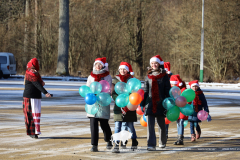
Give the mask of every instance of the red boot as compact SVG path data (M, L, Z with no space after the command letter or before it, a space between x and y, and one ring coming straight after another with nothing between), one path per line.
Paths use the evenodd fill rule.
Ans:
M191 142L196 141L196 134L191 134Z

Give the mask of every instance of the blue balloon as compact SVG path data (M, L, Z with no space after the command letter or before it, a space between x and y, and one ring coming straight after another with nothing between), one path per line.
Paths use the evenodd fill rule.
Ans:
M173 98L175 99L181 95L181 91L179 87L174 86L172 87L171 88L169 92L169 95Z
M95 95L96 94L90 93L88 93L85 97L85 102L89 105L91 105L95 103L97 99Z
M188 120L184 120L184 127L186 127L188 123Z
M171 97L167 97L169 98L165 98L162 103L163 107L168 110L175 106L175 99Z
M132 78L128 80L127 83L127 88L129 93L133 93L139 91L137 90L141 89L141 81L135 78Z
M127 105L129 101L129 94L121 94L119 95L118 95L115 101L115 102L117 106L122 108L123 107L127 106Z
M103 106L107 106L111 103L112 99L111 97L108 93L102 92L98 94L97 97L97 102L99 105L105 107Z
M90 88L92 92L92 93L97 94L99 94L102 90L102 85L98 82L93 82L90 84Z
M127 88L127 84L123 82L117 82L114 88L116 93L119 95L121 94L128 93L129 93Z
M180 111L183 115L188 116L192 115L194 112L193 106L188 104L185 104L187 105L183 107L179 107Z
M95 115L98 111L99 107L97 104L90 105L86 104L85 107L85 111L89 114Z
M147 119L144 113L143 115L143 119L146 123L147 121Z
M91 93L92 93L92 92L88 86L84 85L80 87L79 90L79 94L83 97L87 96L86 95L86 94Z

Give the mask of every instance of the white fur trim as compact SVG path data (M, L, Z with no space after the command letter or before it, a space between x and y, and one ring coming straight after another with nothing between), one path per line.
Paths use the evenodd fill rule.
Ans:
M105 63L105 66L108 66L108 63Z
M131 75L134 75L134 72L130 72Z
M164 65L164 61L162 61L159 59L155 57L152 57L150 60L150 66L152 62L157 62L161 65Z
M171 71L167 71L167 74L171 74L172 72Z
M168 72L168 68L164 68L167 72Z
M179 82L179 86L182 86L183 85L182 81L180 84Z
M177 84L179 82L177 81L170 81L170 84Z
M103 62L101 61L95 61L94 63L94 67L96 63L100 63L103 67L105 66Z
M124 65L120 65L119 68L119 69L123 68L121 69L126 69L129 73L129 69L128 66Z
M198 83L194 83L190 86L192 87L193 86L198 86L199 88L199 84Z

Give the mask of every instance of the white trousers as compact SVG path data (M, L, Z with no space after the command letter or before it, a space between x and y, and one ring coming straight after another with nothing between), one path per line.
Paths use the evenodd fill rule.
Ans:
M41 99L35 99L31 98L30 101L31 99L32 114L35 126L35 134L41 134L40 129L40 125L41 109Z

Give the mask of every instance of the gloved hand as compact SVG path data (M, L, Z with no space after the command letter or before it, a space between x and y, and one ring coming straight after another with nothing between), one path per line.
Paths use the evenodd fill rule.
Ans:
M123 107L122 109L121 107L122 114L124 115L129 111L130 111L127 107Z
M144 114L145 109L142 105L141 108L141 110Z
M212 120L210 115L208 115L207 120L207 122L210 122Z

